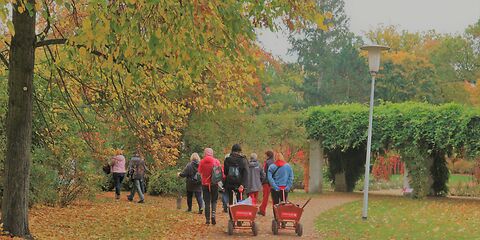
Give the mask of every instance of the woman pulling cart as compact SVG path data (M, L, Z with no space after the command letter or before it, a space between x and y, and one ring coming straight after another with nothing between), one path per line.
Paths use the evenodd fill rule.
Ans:
M295 230L296 234L300 237L303 233L303 228L299 221L303 212L303 209L310 200L310 199L301 207L288 201L288 193L292 186L294 178L293 171L290 165L286 163L282 154L277 152L275 163L271 164L268 170L267 175L271 188L271 193L274 205L273 208L274 220L272 220L272 231L274 235L278 234L279 228Z

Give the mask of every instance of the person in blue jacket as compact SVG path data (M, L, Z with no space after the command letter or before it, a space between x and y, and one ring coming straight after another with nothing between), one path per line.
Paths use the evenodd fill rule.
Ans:
M290 165L285 161L283 156L281 153L277 153L275 162L269 166L267 174L268 180L271 186L271 193L272 199L274 204L278 204L282 201L287 201L288 197L288 193L291 188L293 184L294 176L293 171ZM285 190L284 191L285 196L283 196L283 191L281 190ZM285 199L282 198L285 197Z

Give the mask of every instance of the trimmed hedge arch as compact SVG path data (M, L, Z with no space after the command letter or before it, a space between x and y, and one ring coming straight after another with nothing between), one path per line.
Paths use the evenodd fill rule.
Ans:
M477 156L480 152L480 112L475 109L456 104L431 105L426 103L407 102L399 104L382 103L374 109L372 152L381 153L385 150L394 149L400 152L402 159L408 167L411 178L411 184L414 189L414 197L423 197L427 195L443 196L448 192L447 183L449 175L445 159L446 155L458 154L468 157ZM332 105L313 107L308 110L304 121L309 139L320 139L330 164L329 176L344 171L347 175L347 187L350 191L364 169L365 155L361 156L359 149L365 149L367 137L368 115L368 107L360 104L347 104L343 105ZM352 151L359 153L353 158Z

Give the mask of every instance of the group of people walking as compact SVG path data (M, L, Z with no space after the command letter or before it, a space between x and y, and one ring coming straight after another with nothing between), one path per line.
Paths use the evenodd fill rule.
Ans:
M131 180L133 185L130 193L127 197L128 201L133 201L135 194L138 193L139 197L138 203L144 203L145 183L144 179L145 177L145 172L149 170L146 166L145 162L138 151L134 154L128 164L128 170L126 167L126 159L123 154L122 150L117 150L115 156L113 156L108 164L113 177L115 192L115 198L120 200L120 194L123 180L126 176Z
M198 214L205 213L206 223L216 225L216 214L217 202L220 192L224 212L228 212L228 206L242 199L244 194L250 198L253 206L260 205L258 214L265 216L270 194L274 205L281 202L284 195L286 200L293 184L294 176L292 168L285 160L281 153L274 154L271 150L265 152L266 160L261 165L256 154L252 153L249 160L243 153L240 144L233 144L230 153L225 156L222 163L214 157L214 150L205 147L202 160L198 153L193 153L189 162L179 176L186 179L187 201L187 211L192 211L193 197L195 196L198 206ZM121 150L117 150L116 154L111 159L107 167L112 174L115 188L115 198L120 200L120 192L123 180L127 177L132 181L132 187L127 199L132 202L137 192L139 196L139 203L144 203L145 183L144 179L147 168L144 160L138 151L134 154L126 167L126 159ZM263 191L263 197L260 203L259 198L259 191Z
M259 192L263 190L263 198L260 205L258 214L265 216L269 195L271 195L273 204L277 204L282 201L283 195L287 201L289 191L293 184L294 176L292 168L284 159L283 155L280 153L275 154L270 150L265 153L266 157L263 166L259 163L257 154L251 153L249 161L242 151L240 144L233 145L230 153L226 155L222 166L219 160L214 157L214 151L210 148L205 148L203 160L197 153L193 153L189 162L179 176L186 178L187 198L187 211L192 211L193 197L195 195L199 209L199 214L205 212L206 224L216 224L216 214L217 200L219 197L219 191L222 195L222 200L224 213L228 211L228 205L234 204L235 200L243 199L244 192L252 201L252 205L256 205L259 201Z

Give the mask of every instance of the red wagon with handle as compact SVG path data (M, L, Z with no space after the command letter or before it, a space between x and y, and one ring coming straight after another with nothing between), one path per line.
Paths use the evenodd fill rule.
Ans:
M303 227L300 221L304 208L309 202L311 198L307 200L307 201L301 208L299 205L286 201L285 200L285 190L286 189L282 188L283 197L283 201L273 206L274 218L272 221L272 231L274 235L278 235L279 229L295 230L295 233L299 236L303 236Z
M256 215L258 211L258 207L256 206L240 204L229 205L229 214L230 218L228 222L228 234L232 236L234 229L251 229L254 236L258 236L258 225L255 221ZM240 193L240 197L242 201L242 195L243 189L239 189Z

